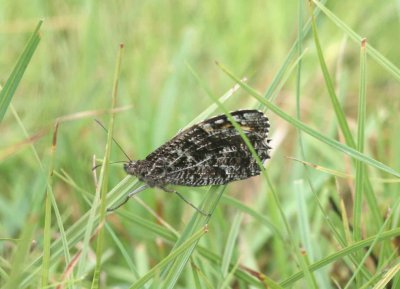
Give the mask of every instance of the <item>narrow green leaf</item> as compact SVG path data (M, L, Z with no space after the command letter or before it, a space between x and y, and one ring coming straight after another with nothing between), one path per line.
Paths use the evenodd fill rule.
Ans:
M300 261L301 267L304 273L305 279L306 285L307 283L307 288L313 288L317 289L318 287L314 276L312 271L310 270L309 269L309 260L308 255L306 251L303 251L302 253L302 257Z
M223 281L220 286L216 287L219 288L223 289L225 288L229 288L229 284L232 280L234 276L234 275L237 270L239 266L239 261L237 261L229 273L229 274L226 275Z
M383 277L373 288L374 289L382 289L386 288L386 286L396 275L400 270L400 263L398 263L386 272L386 273Z
M304 246L308 256L313 262L314 256L314 250L313 252L314 247L311 240L310 235L309 220L307 203L306 196L306 192L303 180L296 180L294 183L294 190L296 194L298 210L298 219L299 231L301 238L302 246Z
M288 222L285 217L282 207L280 204L279 199L269 180L269 178L263 163L256 152L253 146L239 124L235 120L225 106L219 101L205 84L201 80L197 73L190 67L192 74L195 76L199 83L201 83L207 94L227 117L239 134L245 143L251 153L253 157L256 161L261 171L261 174L265 179L269 185L275 202L279 211L279 213L284 223L286 229L290 234L290 227ZM237 82L241 85L244 83L241 81Z
M24 50L18 60L12 72L6 82L3 88L0 92L0 122L2 121L16 90L33 55L38 45L40 40L39 31L43 21L42 19L37 25Z
M175 288L177 282L190 257L193 253L197 245L197 242L188 248L180 257L176 259L174 263L166 268L165 269L162 276L164 280L161 288L170 289ZM192 218L186 226L181 236L177 241L175 245L171 254L185 241L188 240L195 230L207 224L211 216L204 216L197 211ZM214 211L219 202L219 201L226 186L211 186L207 193L201 209L206 212L211 212L211 215Z
M288 71L289 66L293 58L295 58L296 54L298 55L298 59L302 59L303 52L300 53L299 51L302 51L301 46L301 42L303 41L302 36L304 37L310 32L311 24L310 20L303 26L299 25L299 30L301 30L298 37L292 46L281 66L280 66L266 91L264 95L265 98L271 100L272 96L275 91L279 91L278 86L282 80L286 71ZM320 10L316 10L314 14L316 18L320 15ZM260 110L264 105L260 103L258 107ZM327 0L320 1L325 4Z
M242 202L228 195L223 195L222 202L230 205L235 207L249 215L262 224L262 225L271 230L272 234L276 237L278 237L284 243L285 239L276 224L275 224L267 217L261 213L258 212L252 208L246 205Z
M42 270L41 287L43 288L47 286L49 273L50 263L50 257L51 241L52 237L51 232L51 223L52 219L51 210L52 210L51 201L53 193L52 187L53 183L53 173L55 153L57 142L58 122L55 126L53 134L53 140L51 148L50 164L48 169L47 190L45 200L45 220L43 236L43 257Z
M139 277L139 275L136 267L133 261L132 262L131 254L129 253L127 248L125 248L121 241L113 230L110 225L106 223L106 228L111 237L116 244L116 245L124 259L130 270L134 276L134 277L138 279Z
M345 32L355 43L360 43L363 38L354 31L335 15L320 2L315 0L312 0L315 5L328 17L332 20L332 22ZM371 58L375 60L385 69L390 73L398 80L400 80L400 69L385 57L377 50L369 44L367 44L366 49L368 54Z
M193 275L194 282L195 284L195 288L198 289L202 289L203 287L202 288L199 275L199 271L198 267L196 267L192 262L191 264L192 265L191 267Z
M68 241L67 245L71 248L77 244L77 243L82 241L87 231L88 223L92 222L91 217L92 209L85 214L76 222L70 227L65 231L65 236ZM40 271L39 265L42 261L42 256L40 256L35 259L26 265L23 272L30 272L24 278L21 284L22 287L27 286L36 276ZM132 188L131 180L129 176L127 176L108 193L107 198L107 203L111 199L115 200L115 196L118 192L122 191L121 195L126 195ZM51 262L55 262L64 252L65 254L63 239L58 239L52 243L51 250L52 253L50 258ZM100 204L99 202L91 204L97 211ZM97 224L99 219L99 215L97 214L94 219L95 224ZM54 201L53 203L53 209L54 207ZM57 172L54 173L57 175Z
M47 183L44 191L48 191L47 197L51 198L52 205L56 218L58 227L60 234L60 239L62 248L60 248L60 254L63 253L67 264L70 262L71 258L70 258L68 242L66 237L62 219L59 212L53 191L51 183L51 177L49 180L49 176L50 170L48 169L46 170L33 143L30 143L31 150L34 157L40 169L37 176L47 178ZM13 114L25 137L29 139L29 134L17 112L11 103L10 108ZM34 203L32 205L32 212L36 212L42 209L43 205L43 200L42 195L36 195L34 199ZM43 274L43 263L42 267L40 266L36 267L35 274L39 273L41 269ZM52 160L55 156L51 154L50 163L50 168L52 165ZM23 287L27 278L22 281ZM50 260L52 260L54 256L50 256ZM40 257L39 259L36 259L38 265ZM46 249L48 248L44 248L44 253ZM53 144L55 141L53 139ZM51 170L52 174L54 172ZM73 275L71 278L73 279Z
M157 273L161 272L164 267L174 260L174 259L187 250L193 245L197 243L200 238L208 231L206 226L194 234L189 238L173 251L165 258L150 270L134 284L128 288L132 289L141 288L152 278L155 277Z
M338 122L347 144L352 147L355 147L353 138L343 110L337 97L334 87L333 82L331 78L325 61L320 43L317 31L315 18L312 15L312 27L315 45L316 47L317 53L320 63L321 68L330 99L336 115ZM312 9L312 5L310 5L310 9ZM310 14L313 15L312 11Z
M313 37L314 35L315 46L316 46L321 68L329 94L333 108L341 130L344 136L346 144L353 149L356 149L356 144L352 135L343 110L337 97L334 89L333 82L331 78L325 61L320 43L316 27L316 21L314 16L313 18L313 13L311 13L312 17ZM381 217L377 202L375 195L372 190L372 186L368 178L364 185L366 198L370 207L373 217L374 215L373 222L378 229L382 224ZM313 6L311 4L314 2L310 2L310 10ZM316 5L321 9L321 5Z
M277 283L272 279L265 275L261 276L263 277L263 283L265 284L266 288L277 289L282 289L283 287L279 284Z
M385 241L400 235L400 228L390 230L386 231L381 234L380 233L378 239L375 235L367 238L358 242L352 244L347 247L340 250L328 256L321 260L314 263L309 266L309 270L312 272L324 267L332 263L337 260L339 260L350 254L353 254L359 250L371 245L372 243L377 242ZM289 287L295 282L300 279L304 276L304 272L299 272L294 274L287 279L281 282L280 285L284 287Z
M102 164L100 176L96 194L100 199L101 202L100 207L100 220L99 218L100 225L98 234L97 238L96 257L96 264L92 281L92 289L96 289L99 288L99 281L103 251L104 241L104 225L106 213L108 185L108 176L109 160L111 152L111 148L113 140L113 136L114 118L115 114L111 113L110 121L109 122L107 140L104 158ZM118 89L118 85L121 66L122 55L124 46L125 45L121 44L119 50L116 62L113 85L111 104L111 111L113 111L116 106L116 101Z
M340 143L338 141L330 139L324 136L320 133L313 129L312 129L303 123L287 114L283 111L277 106L271 102L265 99L256 91L246 84L242 82L223 66L219 64L222 70L231 78L235 81L239 83L248 93L261 102L273 112L280 117L299 129L318 140L354 158L362 161L367 164L392 175L400 178L400 172L397 171L388 166L365 155L350 147Z
M222 273L222 277L225 279L228 273L230 264L232 263L232 259L233 253L237 239L239 232L240 225L242 220L243 216L242 214L236 214L232 222L232 224L231 229L228 236L227 241L222 259L221 269ZM220 287L222 286L217 286Z
M194 119L190 122L187 124L185 128L187 128L205 119L211 115L218 107L215 103L213 103L209 106ZM218 100L222 103L226 102L240 87L240 85L236 84L233 87L223 95ZM241 80L245 82L245 79Z
M8 289L21 288L22 277L23 271L23 266L28 257L30 248L32 243L34 233L37 227L37 216L30 216L30 217L22 229L21 236L18 241L15 250L10 266L11 270L3 288Z
M301 251L300 264L300 268L305 272L305 276L307 288L317 288L315 278L312 273L308 270L309 260L314 261L314 250L315 246L313 246L310 236L309 220L308 213L307 202L305 198L305 192L304 183L301 179L294 182L295 186L294 191L296 191L298 210L298 221L300 232L302 246L304 246L304 249L300 249Z
M366 53L365 49L366 45L366 41L365 39L361 42L360 65L360 80L359 95L358 108L357 149L360 153L364 153L365 132L366 98ZM354 241L359 241L362 237L361 233L362 227L361 219L363 212L362 204L363 198L363 192L365 180L365 176L364 171L365 170L364 163L357 159L356 164L356 180L354 201L353 210L353 235ZM357 287L359 287L362 283L362 279L356 275ZM362 259L362 255L360 253L356 255L358 259Z
M344 289L348 289L351 286L354 279L356 279L356 280L357 284L356 283L357 288L360 288L362 284L363 279L359 278L360 274L359 273L365 265L367 259L368 259L376 245L382 235L390 220L392 216L391 212L390 214L386 219L384 223L381 227L379 231L375 236L373 241L369 247L367 252L362 256L361 252L357 252L358 254L356 255L361 255L360 261L356 269L353 274L353 276L349 279L347 284ZM394 205L393 209L396 210L400 202L399 201ZM360 279L358 281L356 278Z

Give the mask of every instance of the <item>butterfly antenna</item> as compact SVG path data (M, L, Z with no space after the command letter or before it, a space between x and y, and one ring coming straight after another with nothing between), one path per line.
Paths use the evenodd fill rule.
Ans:
M122 163L126 163L126 161L112 161L114 162L110 162L109 164ZM92 168L92 172L93 171L102 166L102 164L99 164L95 166Z
M127 154L122 148L120 144L113 138L115 137L112 137L112 139L117 146L127 158L130 161L132 161L130 157ZM106 129L105 127L99 120L95 119L94 119L97 124L99 125L108 133L107 127Z

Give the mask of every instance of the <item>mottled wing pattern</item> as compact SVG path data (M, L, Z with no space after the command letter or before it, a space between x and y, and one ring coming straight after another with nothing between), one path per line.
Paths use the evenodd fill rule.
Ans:
M260 174L260 169L250 151L239 133L225 115L220 115L206 120L183 131L148 156L145 160L157 167L164 167L162 182L166 184L193 186L218 185L228 183L232 181L244 179ZM239 110L231 113L234 119L241 127L255 149L262 162L269 158L269 148L267 139L269 128L269 121L262 112L255 110Z

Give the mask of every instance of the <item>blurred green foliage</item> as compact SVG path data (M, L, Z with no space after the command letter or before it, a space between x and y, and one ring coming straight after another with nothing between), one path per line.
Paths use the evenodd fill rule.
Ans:
M44 209L32 210L32 204L43 202L53 129L56 120L61 120L54 162L53 192L65 229L77 223L88 210L95 191L92 169L92 155L102 158L108 136L92 119L97 118L108 124L114 68L119 43L125 44L121 67L114 136L132 158L143 158L185 126L213 102L187 66L192 67L215 96L221 96L235 84L214 62L220 62L238 77L247 77L250 86L264 94L298 37L298 26L309 19L308 1L116 1L9 1L2 1L0 13L0 84L5 83L38 21L45 19L40 32L41 41L12 100L12 104L0 126L0 238L20 238L35 215L36 228L32 234L38 245L25 255L28 264L42 253ZM199 243L221 259L230 234L231 222L239 212L245 212L232 260L266 275L280 283L299 270L296 254L287 243L302 244L303 227L298 225L299 203L305 201L311 237L316 247L309 263L325 258L337 249L337 242L325 222L325 214L331 217L341 235L345 235L344 221L330 209L330 199L338 205L344 199L351 223L354 178L341 178L325 172L325 168L355 176L355 167L346 156L308 137L302 138L305 160L322 168L308 168L286 157L301 158L298 131L277 116L267 113L271 121L271 136L273 140L273 158L268 164L268 172L292 231L286 232L271 199L270 191L261 177L229 185L210 223L210 232ZM175 239L149 232L149 227L158 228L159 221L143 206L132 200L122 209L133 213L153 224L143 227L128 218L110 216L107 223L116 235L114 239L107 234L102 271L102 288L132 283L168 255ZM385 66L367 57L365 151L367 155L395 169L400 167L399 80L388 72ZM291 71L274 101L286 113L296 116L296 93L300 93L299 107L302 122L331 138L342 141L330 102L311 33L306 33L302 42L301 72ZM357 134L357 115L360 78L360 44L353 41L322 12L317 18L317 29L326 62L354 138ZM396 66L400 64L400 51L397 47L400 7L398 1L328 1L326 7ZM177 231L181 232L194 211L176 197L157 190L149 190L138 196ZM194 288L198 277L200 288L212 288L228 277L219 271L220 262L209 264L196 254L179 279L177 288ZM383 181L393 177L375 170L368 171L383 219L387 209L398 200L399 184ZM344 258L317 275L318 285L334 287L331 278L344 285L355 268L348 259ZM11 260L16 250L16 241L1 241L0 246L0 280L6 280L13 269ZM230 109L257 107L259 103L240 89L224 104ZM66 285L71 288L90 287L93 262L90 253L84 272ZM67 265L61 257L50 264L50 285L63 281ZM372 279L395 261L377 249L380 259L376 269L368 267ZM206 189L177 188L197 205L202 201ZM126 176L119 164L110 166L110 190ZM247 279L233 277L230 288L248 288ZM55 242L59 237L59 228L53 218L51 237ZM111 160L127 160L114 145ZM370 230L365 219L361 228L364 236L379 234ZM397 228L399 211L395 210L388 228ZM33 145L21 145L28 137L43 134ZM37 288L36 276L20 287ZM325 211L321 212L310 188L310 182ZM78 252L77 246L69 249L72 256ZM297 199L298 192L303 192L305 200ZM363 215L368 219L368 209L364 207ZM299 5L302 5L303 16L299 16ZM300 188L297 179L307 184ZM262 284L253 278L253 284ZM300 74L300 86L296 86Z

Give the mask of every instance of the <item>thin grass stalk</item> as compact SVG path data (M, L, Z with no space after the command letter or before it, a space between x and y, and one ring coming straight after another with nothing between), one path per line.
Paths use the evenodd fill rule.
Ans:
M99 182L97 189L96 195L100 196L101 203L100 205L99 230L97 239L96 256L96 264L92 281L92 289L98 289L100 284L99 280L101 268L102 258L104 243L104 227L106 212L107 200L106 196L108 191L108 175L109 161L113 139L114 117L114 113L111 113L108 132L105 153L102 165ZM116 62L113 85L111 107L111 112L116 106L116 102L118 90L118 85L121 66L122 55L124 46L121 43L119 50Z

